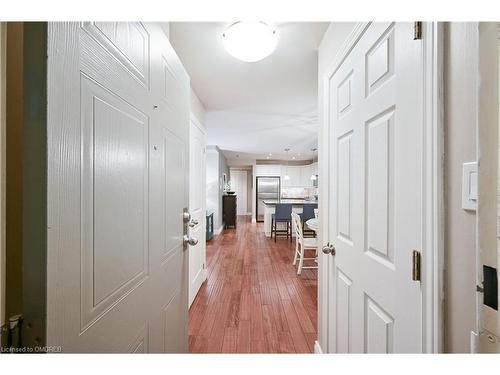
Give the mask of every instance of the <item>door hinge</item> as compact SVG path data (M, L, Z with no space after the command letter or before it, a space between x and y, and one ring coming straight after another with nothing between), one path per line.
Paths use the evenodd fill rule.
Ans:
M415 281L421 281L421 255L419 251L415 250L414 250L412 254L412 280Z
M20 314L10 317L8 323L0 327L0 352L4 353L7 352L14 352L18 349L21 349L23 344L22 335L22 330L23 316Z
M418 21L419 22L414 22L414 40L421 40L422 38L422 22Z

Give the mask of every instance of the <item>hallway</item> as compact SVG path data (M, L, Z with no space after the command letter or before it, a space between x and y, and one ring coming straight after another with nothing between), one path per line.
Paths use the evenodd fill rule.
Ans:
M317 335L317 270L303 270L302 275L298 276L292 262L294 245L280 237L276 243L265 237L262 228L263 223L251 224L249 216L239 216L237 230L225 230L211 241L207 243L207 280L201 288L189 311L189 353L312 353Z

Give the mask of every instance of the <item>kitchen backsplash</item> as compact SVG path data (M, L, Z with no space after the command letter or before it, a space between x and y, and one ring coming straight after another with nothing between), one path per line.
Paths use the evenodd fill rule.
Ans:
M302 188L298 187L289 187L285 188L281 188L281 197L284 198L302 198L315 199L315 195L317 197L318 188L312 187L306 187Z

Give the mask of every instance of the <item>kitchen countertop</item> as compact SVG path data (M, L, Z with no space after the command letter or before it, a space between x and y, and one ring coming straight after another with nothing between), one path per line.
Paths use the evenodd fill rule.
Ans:
M273 206L279 203L289 203L293 205L301 206L305 204L315 204L319 203L317 201L301 199L279 199L281 200L275 199L271 199L267 200L263 200L264 205Z

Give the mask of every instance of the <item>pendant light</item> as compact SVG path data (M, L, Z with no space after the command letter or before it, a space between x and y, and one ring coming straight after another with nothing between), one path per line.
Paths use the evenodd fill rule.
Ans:
M286 168L286 172L284 178L285 180L289 180L290 178L289 174L288 173L289 158L288 153L290 150L290 148L286 148L285 151L287 156L286 157L287 163Z
M317 180L317 175L313 173L310 178L313 181ZM314 148L312 150L311 148L312 154L312 159L314 163L314 159L315 151L318 149Z

